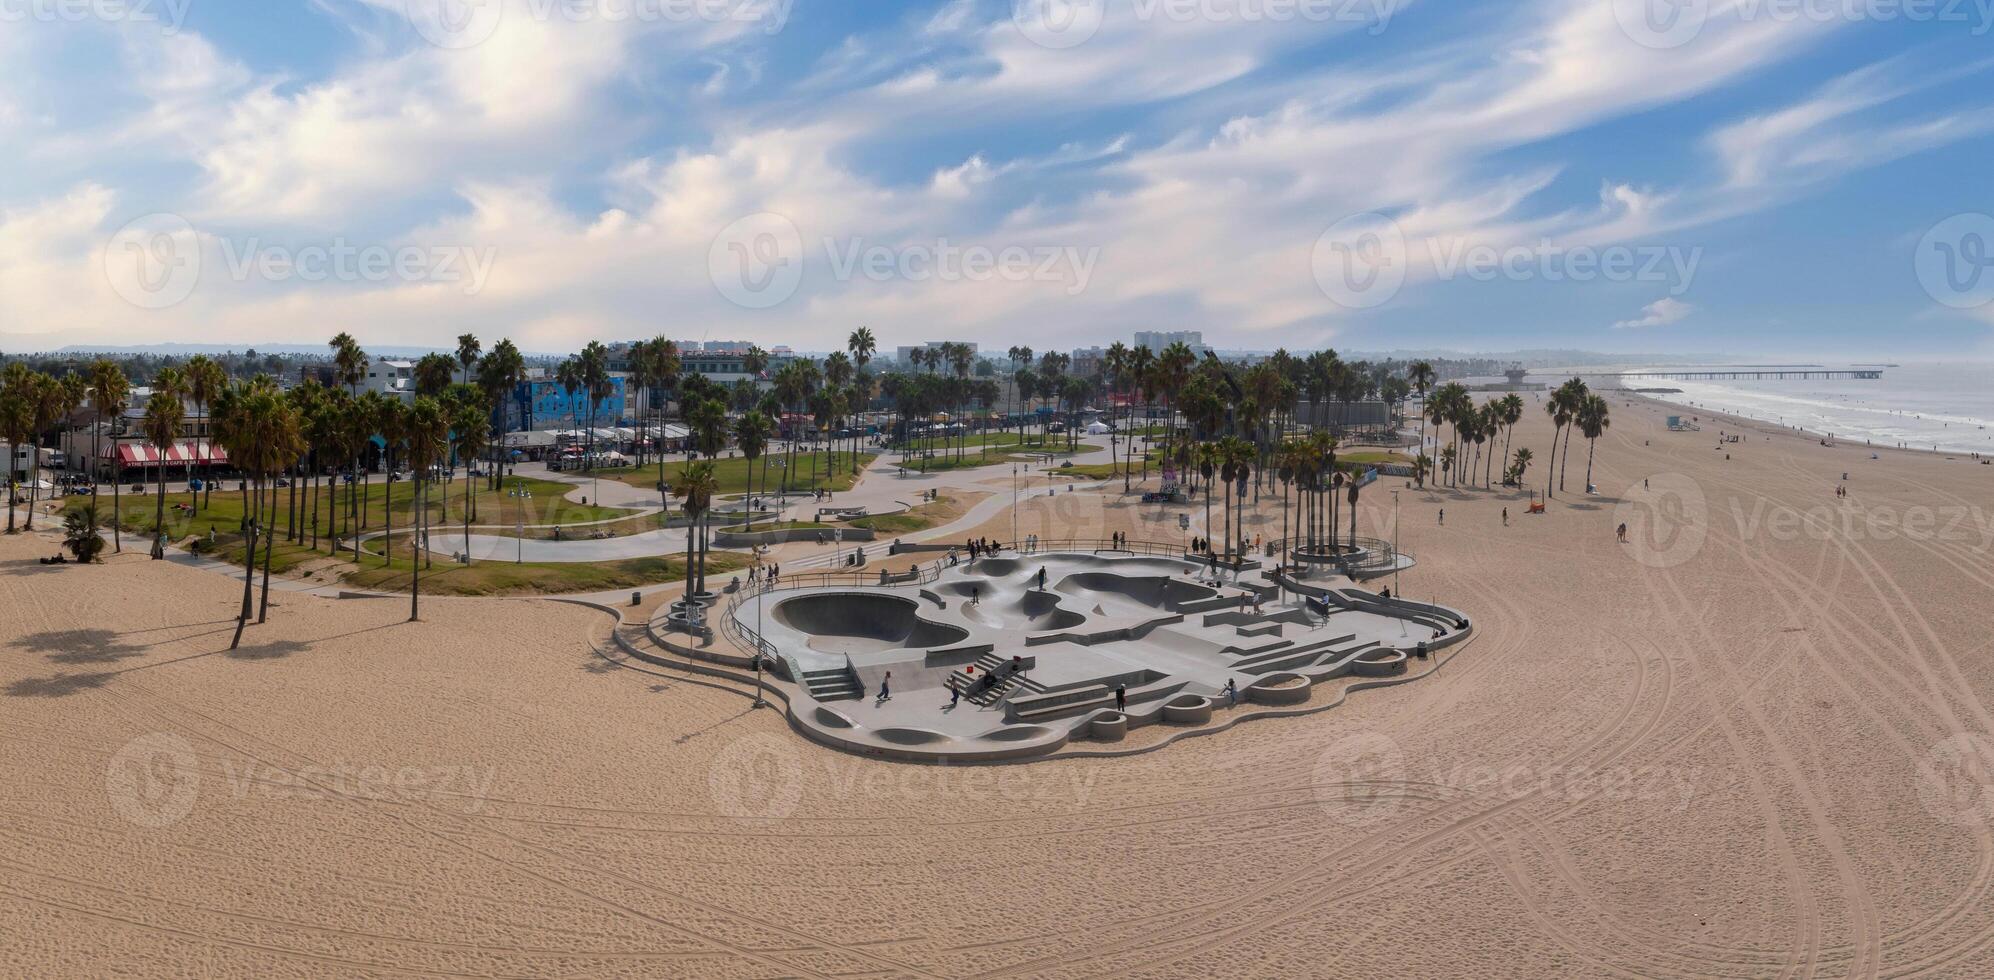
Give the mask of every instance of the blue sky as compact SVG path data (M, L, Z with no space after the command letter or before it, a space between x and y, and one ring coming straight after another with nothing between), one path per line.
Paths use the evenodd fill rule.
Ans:
M1113 342L1138 329L1200 329L1219 347L1502 350L1530 347L1863 357L1989 356L1994 347L1994 218L1988 181L1994 143L1994 0L1932 5L1801 0L1017 0L108 0L83 17L51 0L0 1L0 349L148 342L311 343L344 329L373 344L443 344L466 330L556 352L595 338L715 337L825 350L866 324L888 345L948 337L1049 348Z

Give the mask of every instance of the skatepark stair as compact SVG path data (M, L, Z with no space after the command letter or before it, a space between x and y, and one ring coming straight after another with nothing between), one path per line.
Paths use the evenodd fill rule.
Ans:
M858 700L864 695L856 674L847 666L813 671L804 671L803 683L810 696L820 702L847 700Z

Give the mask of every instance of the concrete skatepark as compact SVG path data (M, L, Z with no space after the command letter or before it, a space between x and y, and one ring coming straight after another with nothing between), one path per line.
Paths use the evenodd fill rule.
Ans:
M774 684L782 686L793 726L814 740L849 751L921 761L999 761L1113 747L1135 729L1161 724L1186 731L1229 724L1253 713L1305 703L1315 685L1362 678L1397 684L1421 649L1431 654L1470 636L1467 616L1446 607L1381 598L1339 575L1298 582L1254 566L1215 572L1205 563L1167 554L1169 546L1136 544L1150 553L1072 548L1029 555L1010 550L972 560L942 559L901 583L882 585L858 575L807 576L772 590L746 590L718 603L707 613L715 646L695 655L747 664L759 647ZM668 624L654 622L651 635L669 641ZM876 697L890 673L890 700Z

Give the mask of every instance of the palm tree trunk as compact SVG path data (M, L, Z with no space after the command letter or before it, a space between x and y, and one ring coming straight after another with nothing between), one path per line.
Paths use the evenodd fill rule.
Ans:
M1594 454L1596 450L1596 438L1590 437L1587 439L1588 445L1588 457L1585 480L1589 493L1592 486L1592 478Z
M1562 426L1554 422L1554 436L1551 445L1550 459L1547 464L1546 471L1547 487L1546 491L1547 497L1551 496L1554 490L1553 481L1556 465L1558 439Z
M1560 491L1564 489L1564 477L1568 471L1569 461L1569 442L1571 431L1575 426L1568 425L1565 430L1564 437L1565 448L1564 455L1564 463L1560 470L1558 483Z
M120 455L113 467L114 477L113 483L114 495L114 553L121 553L121 499L122 459ZM117 449L114 441L114 451Z
M411 559L411 610L409 622L419 621L419 585L421 561ZM426 515L426 507L419 503L413 521L412 531L416 545L416 558L420 559L421 551L423 519ZM412 497L421 499L426 482L418 476Z
M163 545L165 537L164 512L164 486L165 466L162 458L157 475L156 517L151 554L153 560L163 560ZM31 503L29 514L29 527L31 530L33 512Z
M246 518L244 527L245 549L243 594L237 623L230 649L238 648L252 609L254 571L254 563L252 559L256 545L256 527L253 518L248 517L252 512L246 488L243 501Z
M258 620L259 625L266 621L269 606L271 586L271 567L274 548L275 533L273 528L264 535L263 581ZM268 487L269 498L265 511L274 518L276 499L275 487Z

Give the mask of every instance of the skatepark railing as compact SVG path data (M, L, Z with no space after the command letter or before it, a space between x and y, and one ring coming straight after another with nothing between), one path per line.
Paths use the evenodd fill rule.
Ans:
M1008 549L1021 554L1034 554L1052 552L1102 552L1129 553L1141 555L1182 558L1186 552L1182 542L1127 541L1118 543L1110 539L1082 538L1039 540L1027 550L1023 542L1015 543Z

